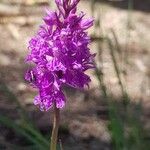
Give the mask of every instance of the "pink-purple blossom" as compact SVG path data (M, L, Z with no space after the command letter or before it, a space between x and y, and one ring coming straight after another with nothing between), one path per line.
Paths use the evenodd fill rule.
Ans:
M58 10L54 12L46 10L47 15L43 18L44 22L40 27L37 33L29 42L29 49L30 53L28 55L26 60L34 63L35 64L33 68L27 71L25 78L27 80L35 87L39 90L39 94L34 98L34 104L39 106L41 110L47 110L51 108L54 102L57 108L62 108L65 104L65 97L62 90L63 85L68 85L75 88L83 89L90 81L90 77L84 73L85 71L91 68L94 68L93 59L95 54L90 54L89 48L88 46L90 42L90 37L88 36L87 29L93 25L93 19L84 19L85 14L82 12L78 15L76 11L79 0L55 0Z

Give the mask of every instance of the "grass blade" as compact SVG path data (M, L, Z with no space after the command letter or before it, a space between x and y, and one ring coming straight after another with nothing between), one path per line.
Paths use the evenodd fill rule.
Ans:
M9 89L4 82L0 81L0 92L2 92L4 96L5 95L8 99L9 100L10 100L14 102L16 103L14 104L16 104L21 116L21 119L25 122L32 122L28 119L27 114L25 110L22 106L17 98L13 92L9 90Z
M118 79L119 84L122 92L123 98L123 102L125 110L127 106L129 104L130 100L129 96L126 91L125 85L123 85L122 79L121 79L119 67L116 59L114 51L114 47L110 39L108 38L107 37L107 42L109 47L110 53L113 63L114 69L116 73L116 75Z
M8 88L5 83L1 82L0 86L0 90L4 95L8 97L8 99L14 101L16 104L18 109L20 110L21 118L23 121L21 122L22 128L23 128L29 132L30 134L34 136L45 145L49 146L49 142L46 140L45 139L40 133L40 132L36 130L33 124L30 119L29 119L27 114L25 110L22 106L19 101L13 93L14 92L11 92Z
M45 146L43 143L40 143L39 138L38 140L35 136L35 135L29 133L31 132L28 132L28 128L23 127L20 125L19 125L12 120L7 117L0 115L0 123L8 127L9 128L13 129L13 130L22 135L28 140L36 145L38 145L38 147L42 150L44 150L48 148L46 144Z
M117 108L115 104L109 100L109 117L110 121L109 128L111 132L112 141L115 147L115 150L123 150L125 146L125 145L124 142L125 144L124 129L124 125L122 120L118 114L117 109L115 108Z

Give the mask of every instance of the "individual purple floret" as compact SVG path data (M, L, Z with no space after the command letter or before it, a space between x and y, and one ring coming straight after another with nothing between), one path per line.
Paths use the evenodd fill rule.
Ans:
M34 100L34 104L39 106L41 110L47 110L52 107L53 103L56 103L56 108L62 108L65 104L65 97L62 91L62 85L68 85L77 88L81 89L90 82L90 77L84 73L86 70L94 67L93 61L94 55L90 54L88 46L90 42L90 38L88 35L86 30L93 25L93 19L84 19L85 14L82 11L78 16L76 13L76 7L79 1L80 0L55 0L56 4L58 8L58 13L57 11L53 12L46 10L47 14L43 19L44 21L43 25L40 26L39 30L35 36L29 41L29 47L30 53L27 57L26 61L30 61L35 63L35 65L32 69L27 71L25 78L27 80L35 87L39 90L39 95L36 96Z

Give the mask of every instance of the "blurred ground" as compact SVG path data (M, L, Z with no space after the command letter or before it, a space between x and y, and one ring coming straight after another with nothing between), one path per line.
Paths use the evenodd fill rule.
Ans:
M42 17L44 13L43 9L47 6L46 0L37 0L41 3L34 3L34 1L25 1L21 3L16 0L8 1L10 0L2 1L0 4L0 32L1 36L0 41L0 81L3 81L15 94L23 106L26 106L30 116L43 133L46 133L50 131L49 123L51 122L52 112L45 113L41 112L31 104L36 93L24 80L24 73L28 66L23 62L27 53L27 45L28 41L34 34L42 20ZM96 6L94 15L96 21L99 13L100 15L101 25L104 36L111 33L110 28L114 30L118 38L122 51L127 53L128 61L127 65L122 67L125 69L125 75L126 87L132 100L133 105L134 105L141 100L143 108L142 120L146 129L150 129L149 115L150 103L149 99L150 95L150 60L149 62L150 54L150 45L149 41L150 37L150 13L149 15L150 8L148 7L149 1L147 0L144 6L144 2L137 2L143 4L141 10L139 7L131 12L120 5L115 5L118 3L96 1ZM89 89L84 91L80 91L73 89L65 88L66 94L68 98L66 107L62 111L61 119L60 136L62 139L63 145L66 145L65 150L77 150L104 150L111 149L110 138L107 127L108 123L108 113L106 103L103 101L102 94L98 89L99 84L93 72L89 72L92 74L92 81ZM112 63L107 46L103 44L102 54L103 58L103 64L97 54L97 63L99 67L103 66L104 74L104 80L110 92L113 93L112 97L118 101L121 100L121 93L118 85L118 81L114 72ZM15 109L17 107L2 93L0 93L0 113L10 116L16 119L18 115ZM87 0L83 0L80 4L79 10L83 10L90 16L92 15L91 10L91 1ZM15 143L19 143L19 140L15 139L10 131L4 131L0 135L1 139L5 138ZM98 52L97 42L93 41L91 48L92 52ZM91 35L97 36L97 31L93 28L90 32ZM49 6L54 8L54 7L51 1ZM121 66L121 60L118 60L118 61ZM2 8L9 8L9 10ZM130 26L127 25L129 22Z

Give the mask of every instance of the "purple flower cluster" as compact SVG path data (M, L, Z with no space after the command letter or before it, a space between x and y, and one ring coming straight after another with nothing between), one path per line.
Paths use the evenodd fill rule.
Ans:
M94 55L90 54L88 46L89 42L90 44L90 39L86 31L90 27L93 25L93 19L84 19L85 14L82 11L78 16L76 13L76 7L79 1L80 0L55 0L56 4L58 8L58 12L52 12L47 10L47 15L43 18L44 24L40 26L38 33L29 41L29 47L30 53L27 57L27 61L35 62L35 66L32 69L28 70L25 76L25 79L32 83L33 86L39 89L39 95L35 97L34 102L35 105L39 105L40 109L44 111L50 109L54 102L57 108L62 108L65 104L65 97L62 91L62 85L68 85L73 87L82 89L86 85L90 82L90 77L84 73L87 69L94 68L93 61Z

